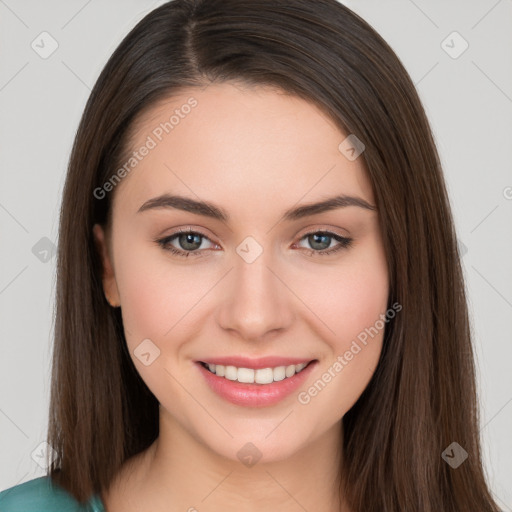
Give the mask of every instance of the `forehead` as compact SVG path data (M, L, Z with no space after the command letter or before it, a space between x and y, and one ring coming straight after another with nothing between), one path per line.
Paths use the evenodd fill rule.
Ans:
M322 196L338 193L360 195L373 204L373 196L362 158L351 161L339 150L339 145L348 135L340 130L331 119L312 103L274 88L223 83L183 90L161 101L145 112L134 125L130 145L130 153L145 146L149 148L115 190L115 202L121 201L138 207L149 198L165 192L180 193L207 199L227 205L248 202L260 209L274 204L284 209L288 203L309 202Z

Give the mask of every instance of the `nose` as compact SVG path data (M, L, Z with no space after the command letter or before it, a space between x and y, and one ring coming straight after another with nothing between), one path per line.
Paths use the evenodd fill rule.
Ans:
M250 264L237 256L234 261L235 266L228 277L229 283L224 288L225 298L221 301L217 314L217 322L223 329L236 333L241 339L255 341L264 339L269 332L283 330L291 325L294 316L293 307L293 294L286 286L286 281L264 252Z

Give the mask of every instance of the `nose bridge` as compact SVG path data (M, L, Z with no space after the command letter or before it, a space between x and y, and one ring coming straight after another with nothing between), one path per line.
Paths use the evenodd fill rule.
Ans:
M276 276L279 272L275 268L271 249L257 251L253 241L248 240L246 244L242 243L238 248L234 260L234 268L231 274L230 286L226 296L220 307L219 322L224 329L237 331L242 338L249 339L258 339L263 337L267 331L281 329L289 325L292 316L289 299L289 294L281 281Z

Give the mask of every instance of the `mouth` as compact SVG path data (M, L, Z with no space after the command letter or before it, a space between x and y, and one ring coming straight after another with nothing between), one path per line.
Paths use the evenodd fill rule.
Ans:
M206 370L218 377L237 382L246 384L267 385L275 382L279 382L291 378L302 371L317 360L316 359L297 364L293 364L274 366L251 368L240 366L210 363L199 361L199 364L203 366Z
M308 380L315 368L319 363L318 359L310 360L301 360L280 359L278 366L263 366L262 360L248 364L246 359L245 366L235 366L231 364L221 364L221 362L233 362L226 359L212 361L196 361L195 365L208 387L220 398L238 406L249 407L264 407L276 405L294 393ZM293 364L279 364L285 361ZM254 366L250 369L246 366Z

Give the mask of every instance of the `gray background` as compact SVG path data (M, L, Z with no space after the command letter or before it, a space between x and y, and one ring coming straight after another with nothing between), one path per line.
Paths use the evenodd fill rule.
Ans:
M0 273L0 490L44 474L40 457L46 432L55 276L55 259L51 249L57 241L59 207L65 171L74 134L87 98L99 72L116 46L137 21L163 1L129 0L52 0L48 1L0 0L0 158L0 226L1 230ZM512 0L435 1L419 0L345 0L345 4L362 16L389 42L411 74L428 114L441 155L461 246L475 336L481 408L481 433L486 467L491 488L503 510L512 511L512 265L512 29ZM39 36L46 30L58 44L56 51L45 60L30 46L39 44L39 51L51 49L49 36ZM459 55L466 40L470 47ZM40 37L46 37L43 50Z

